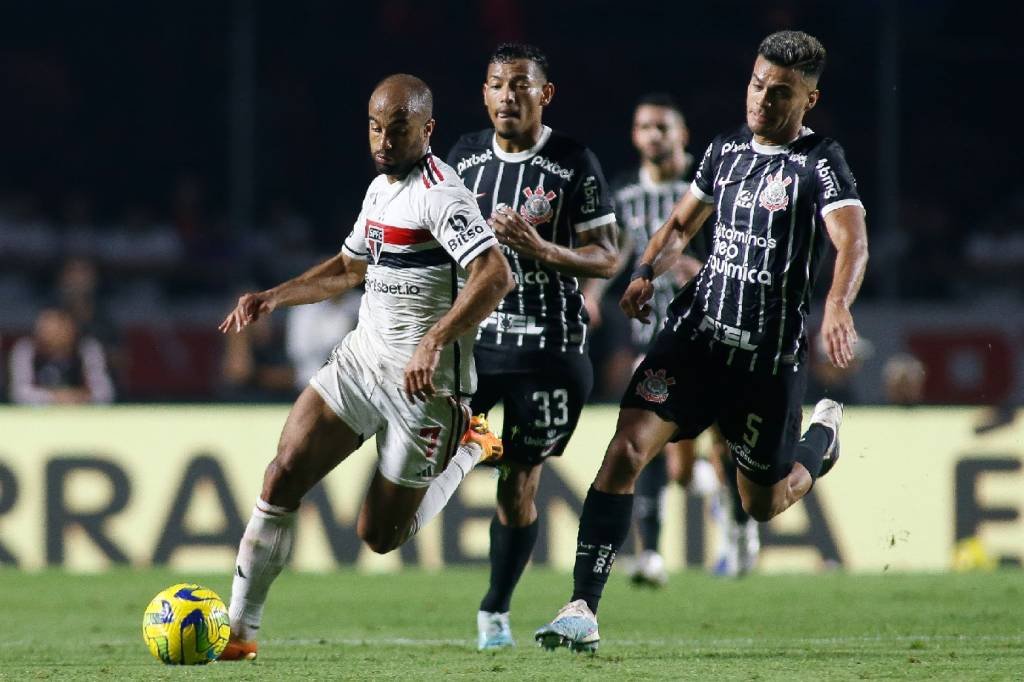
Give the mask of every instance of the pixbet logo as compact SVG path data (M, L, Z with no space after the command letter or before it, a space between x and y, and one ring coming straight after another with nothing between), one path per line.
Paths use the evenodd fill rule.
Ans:
M486 162L494 158L492 150L488 149L480 154L473 154L468 157L461 158L457 165L457 172L460 176L469 168Z
M721 152L722 154L735 153L750 150L750 144L746 142L740 143L732 142L728 142L723 144Z

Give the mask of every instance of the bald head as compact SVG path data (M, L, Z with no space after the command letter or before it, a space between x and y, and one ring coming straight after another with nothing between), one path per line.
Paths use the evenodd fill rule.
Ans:
M415 117L419 120L424 122L432 118L433 97L430 89L425 82L417 77L407 74L393 74L380 81L373 91L370 101L370 111L372 116L375 110L381 113L390 110L404 110L410 118Z
M432 115L433 96L430 89L420 78L406 74L395 74L383 79L374 89L369 102L369 138L371 153L377 170L394 180L405 176L427 151L434 126Z

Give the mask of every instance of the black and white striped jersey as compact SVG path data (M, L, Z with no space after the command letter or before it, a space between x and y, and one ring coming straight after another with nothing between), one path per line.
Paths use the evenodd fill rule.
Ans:
M707 149L690 189L699 200L714 204L715 212L703 229L712 231L713 249L699 275L671 302L669 324L676 328L682 324L733 349L730 362L745 362L751 371L778 373L783 365L793 369L805 360L807 349L806 321L813 282L830 242L822 219L831 211L846 206L862 206L854 179L839 144L806 128L790 145L770 146L757 143L745 125L733 133L717 137Z
M623 290L646 248L651 237L668 219L677 203L689 188L689 169L693 167L692 157L687 153L687 170L677 178L661 182L654 181L643 167L619 175L611 182L619 228L627 232L631 243L625 266L608 290L614 293ZM654 280L654 294L650 303L652 307L651 324L644 324L637 320L630 320L633 343L639 348L646 347L663 325L669 304L678 292L676 281L669 273ZM688 245L685 252L703 263L707 258L711 243L701 231Z
M577 247L580 233L612 223L615 219L610 192L596 157L590 150L566 136L545 126L537 144L529 150L516 153L503 152L496 143L493 128L462 136L449 153L448 161L476 197L481 213L489 218L502 203L517 211L536 228L542 238L568 248ZM482 350L501 350L504 367L510 369L527 362L528 353L535 351L584 354L586 346L587 319L577 277L564 274L502 246L511 267L516 286L481 325L476 346Z

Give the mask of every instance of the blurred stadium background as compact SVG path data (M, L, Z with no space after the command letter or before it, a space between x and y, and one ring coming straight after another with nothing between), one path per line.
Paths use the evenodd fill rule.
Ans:
M698 157L713 135L737 125L755 46L769 31L796 27L820 37L830 53L820 103L807 122L843 143L867 207L872 259L854 316L865 342L857 371L836 377L820 367L816 387L853 405L844 434L844 469L796 510L764 528L762 571L937 571L1019 565L1024 554L1024 426L1014 418L1024 395L1024 181L1018 165L1024 145L1015 125L1015 86L1024 55L1011 5L934 0L929 2L618 3L491 0L476 3L379 0L371 3L232 1L162 3L4 2L0 32L0 352L3 402L44 401L17 384L17 345L34 334L68 335L60 324L40 324L41 310L67 309L81 333L99 342L108 366L114 406L0 406L0 564L21 569L168 565L177 571L229 570L238 538L290 402L329 333L285 313L233 342L215 328L242 290L275 284L339 248L373 171L366 150L365 103L373 84L386 74L403 70L423 77L436 91L434 150L444 155L460 133L489 126L479 93L488 54L501 40L528 40L547 50L558 91L544 121L587 143L610 177L637 163L629 138L633 102L647 91L670 91L683 106ZM297 569L484 564L493 482L484 473L467 482L441 520L395 556L377 557L359 549L353 519L373 458L366 452L311 495L295 560ZM594 400L568 452L545 476L541 497L545 526L534 562L564 569L570 565L577 511L612 428L618 386L599 371ZM695 504L673 491L664 550L671 569L706 565L714 543ZM352 323L352 299L328 314L336 330ZM609 353L598 338L592 353L599 364Z

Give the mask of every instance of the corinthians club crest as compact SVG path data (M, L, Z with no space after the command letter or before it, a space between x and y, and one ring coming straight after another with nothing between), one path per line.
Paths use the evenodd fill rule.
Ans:
M773 212L784 209L788 206L789 200L787 188L792 182L792 177L782 178L783 169L780 169L776 175L769 176L767 184L760 194L759 202L761 206L770 212Z
M551 202L556 196L555 192L544 190L543 186L538 186L535 190L528 187L522 190L526 198L520 207L519 212L526 221L532 225L537 225L549 221L553 214Z
M667 377L665 368L654 371L647 368L644 372L644 378L637 385L635 393L645 400L649 402L661 404L665 402L669 396L669 387L676 383L675 379L671 377Z

